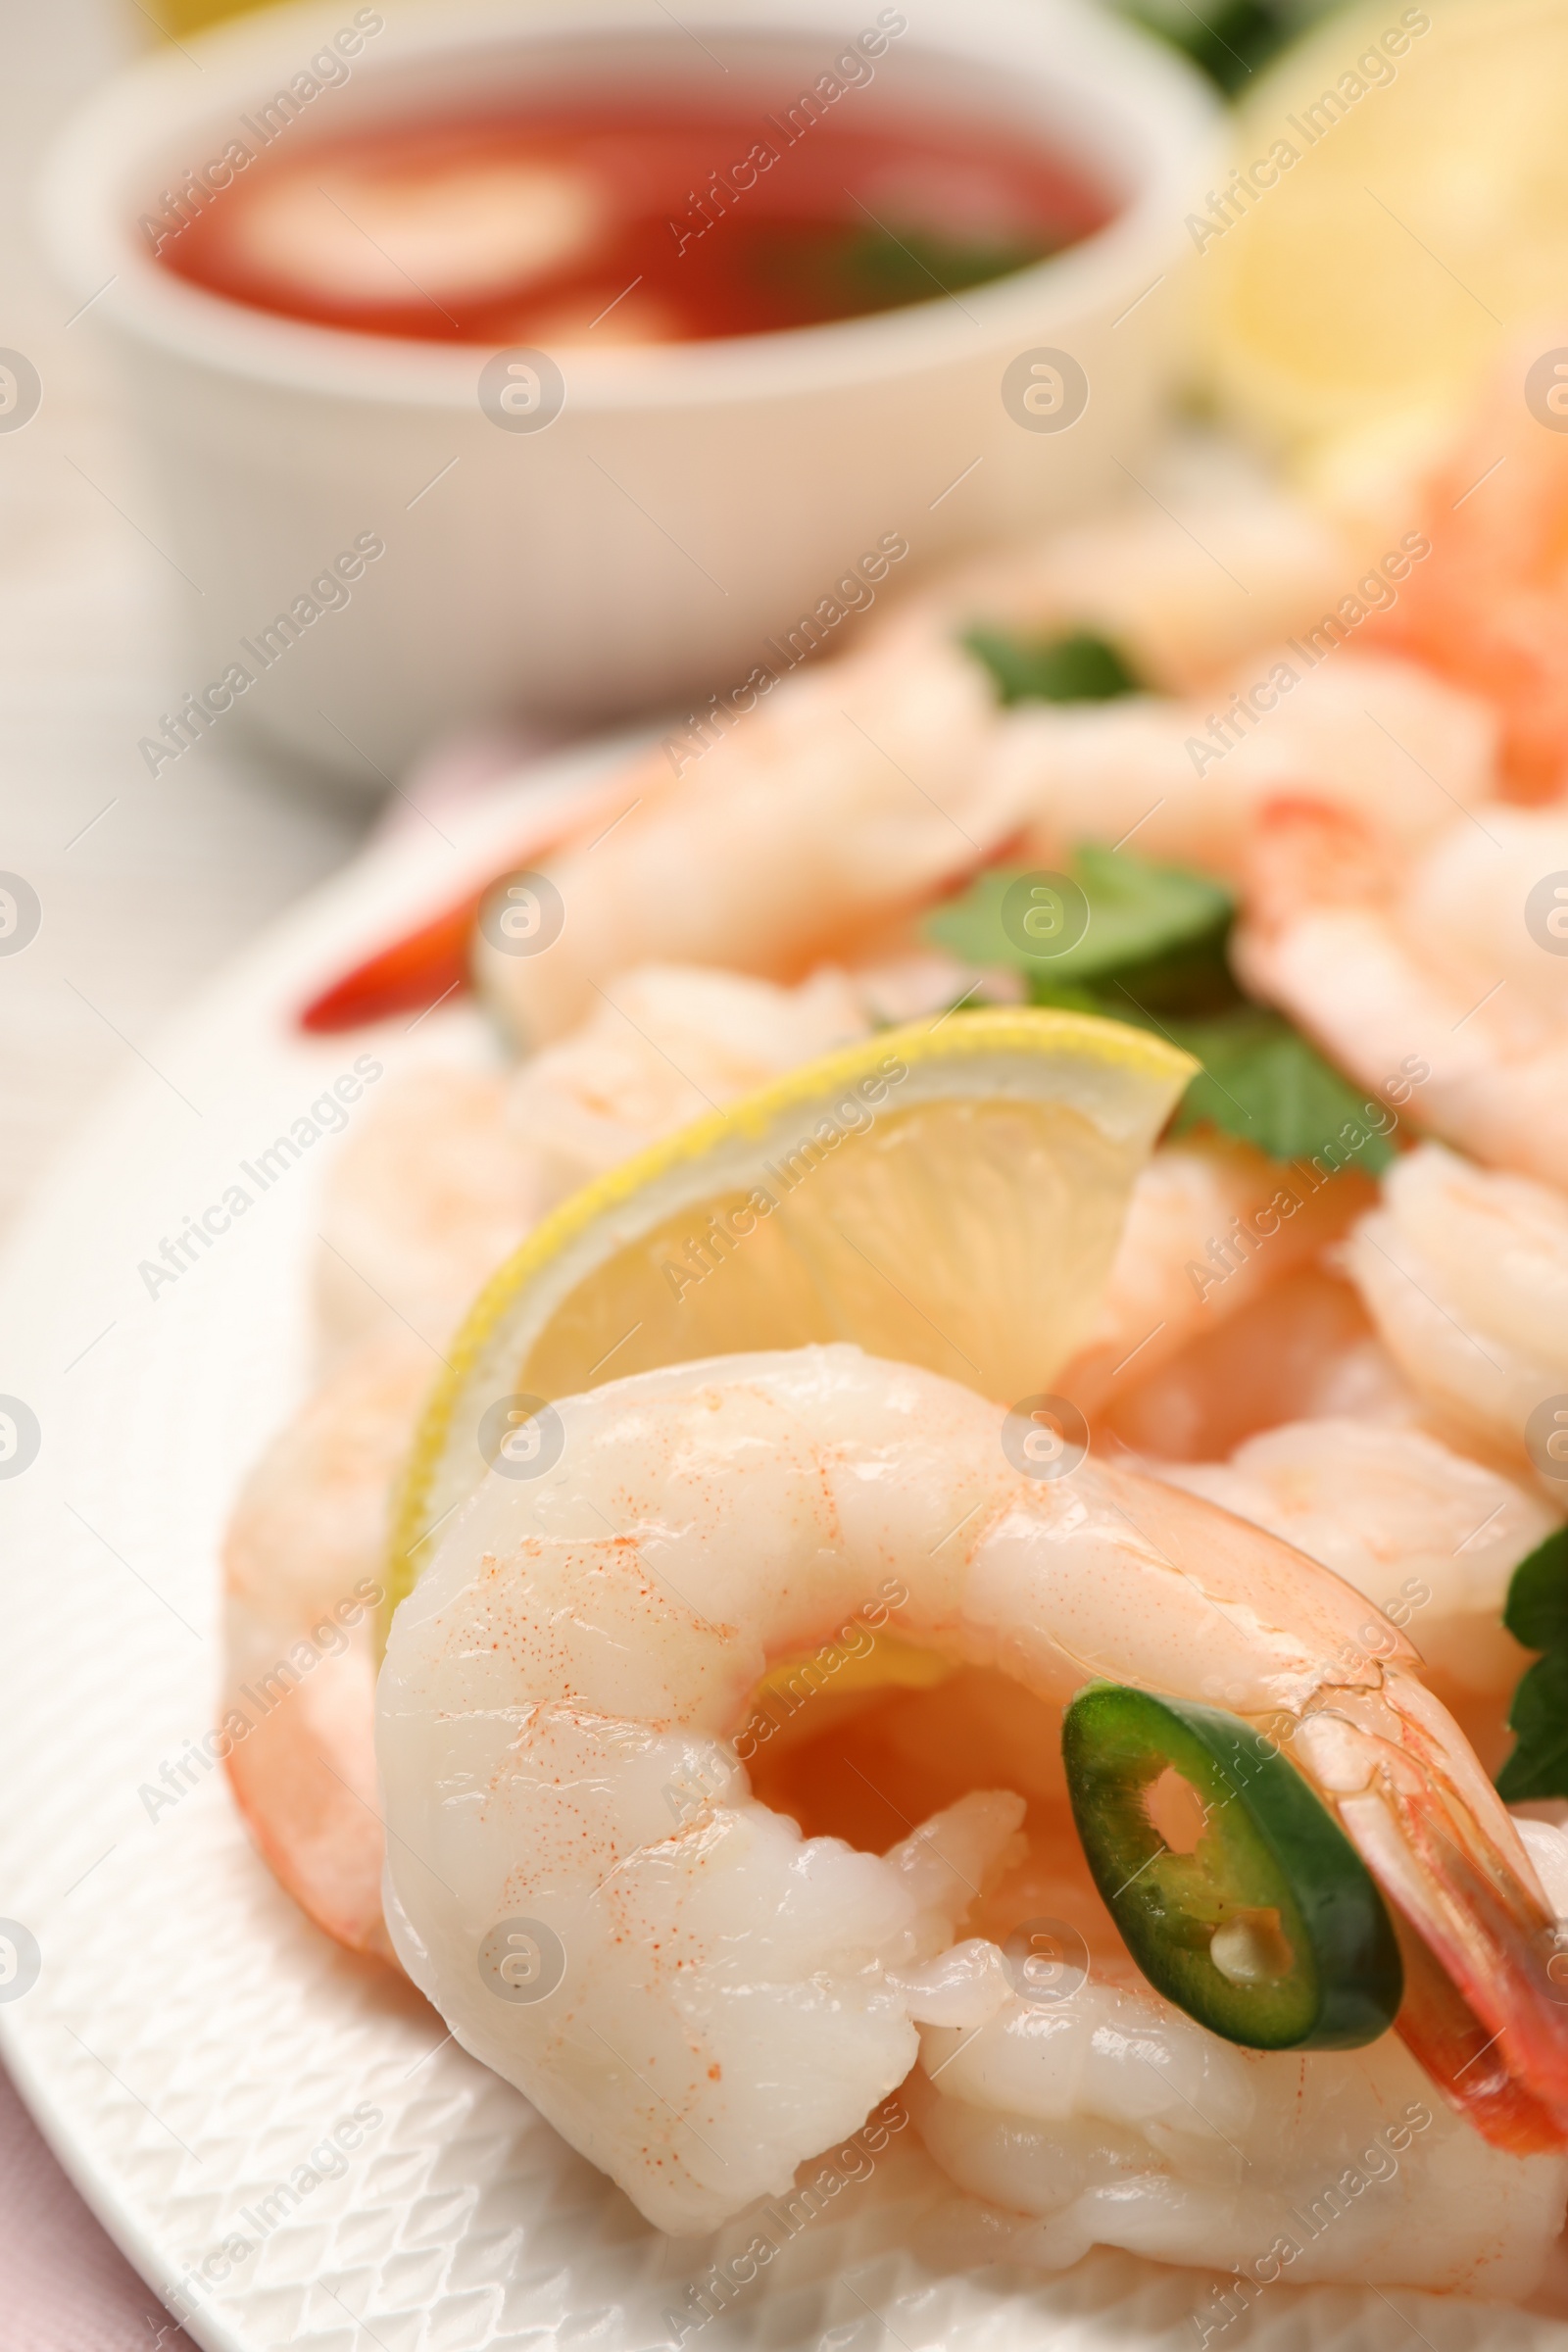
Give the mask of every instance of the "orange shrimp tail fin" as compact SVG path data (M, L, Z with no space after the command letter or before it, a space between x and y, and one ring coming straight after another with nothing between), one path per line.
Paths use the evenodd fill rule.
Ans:
M382 1915L381 1881L385 1841L378 1812L371 1712L362 1661L351 1656L320 1659L310 1682L290 1691L262 1717L225 1759L231 1787L252 1837L277 1881L318 1928L347 1949L398 1968Z
M529 868L533 860L613 827L668 773L662 752L640 755L603 779L549 799L526 819L520 818L505 851L459 901L368 957L311 1001L298 1013L299 1026L312 1033L327 1033L366 1024L402 1011L424 1011L468 987L474 931L483 902L508 876Z
M1340 1820L1398 1917L1410 1982L1398 2029L1446 2095L1495 2144L1568 2146L1568 1993L1547 1972L1557 1948L1557 1930L1517 1831L1457 1727L1435 1696L1408 1670L1385 1668L1380 1733L1371 1747L1379 1766L1369 1787L1339 1799Z
M474 892L418 929L365 960L307 1004L299 1014L300 1027L311 1033L327 1033L363 1025L401 1011L425 1009L467 987L469 980L469 944L483 894Z
M1441 2094L1493 2145L1513 2154L1561 2153L1568 2145L1568 2131L1511 2071L1500 2036L1491 2034L1401 1914L1393 1912L1404 1967L1405 1994L1395 2028Z

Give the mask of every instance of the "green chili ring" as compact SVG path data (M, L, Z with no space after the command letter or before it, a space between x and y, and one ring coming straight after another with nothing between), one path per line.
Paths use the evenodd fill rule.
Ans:
M1316 1794L1272 1742L1242 1719L1218 1710L1110 1683L1080 1690L1063 1717L1062 1747L1074 1819L1091 1871L1133 1959L1157 1991L1218 2036L1256 2049L1345 2049L1374 2041L1391 2026L1402 1995L1402 1964L1390 1915L1366 1866ZM1188 1851L1178 1851L1150 1816L1151 1798L1160 1810L1186 1814Z

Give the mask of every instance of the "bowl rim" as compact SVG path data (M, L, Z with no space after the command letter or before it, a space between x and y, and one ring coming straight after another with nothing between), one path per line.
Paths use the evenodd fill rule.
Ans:
M958 296L845 320L696 343L561 349L569 408L603 412L767 402L955 369L1008 342L1022 349L1123 297L1127 317L1179 262L1185 214L1220 155L1222 106L1199 74L1152 36L1075 0L920 0L914 46L1087 96L1107 130L1100 151L1131 190L1109 221L1058 255ZM495 347L376 337L282 317L221 297L159 266L139 237L125 184L135 171L185 131L194 157L257 98L257 86L287 76L347 19L343 0L298 0L227 23L124 69L75 112L49 151L35 193L42 240L60 277L98 323L188 365L281 389L379 405L475 412L475 368ZM417 0L384 16L369 74L508 43L573 46L619 31L735 33L849 41L837 0L684 0L678 32L657 0Z

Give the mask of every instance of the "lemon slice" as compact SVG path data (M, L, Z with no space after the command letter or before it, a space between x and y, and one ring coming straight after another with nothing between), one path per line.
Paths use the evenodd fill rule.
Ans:
M1568 266L1568 145L1562 137L1562 94L1568 87L1568 13L1558 0L1447 0L1422 8L1378 0L1332 16L1264 75L1237 113L1235 160L1241 171L1188 225L1202 254L1194 275L1206 295L1221 395L1249 420L1286 438L1329 437L1397 412L1422 424L1462 401L1511 325L1560 315Z
M529 1406L642 1370L730 1352L852 1339L869 1351L932 1368L1006 1403L1039 1395L1087 1335L1115 1249L1131 1186L1197 1063L1146 1032L1074 1012L979 1010L886 1032L810 1063L647 1150L575 1195L540 1224L483 1291L458 1336L419 1429L395 1507L389 1606L412 1587L424 1544L496 1462L514 1476L548 1467L549 1418Z

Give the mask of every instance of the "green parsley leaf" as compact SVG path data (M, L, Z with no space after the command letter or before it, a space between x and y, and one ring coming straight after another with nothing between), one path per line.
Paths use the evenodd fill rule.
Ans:
M1155 865L1125 853L1085 845L1074 855L1070 879L1077 882L1088 901L1089 924L1075 944L1056 955L1033 953L1024 936L1004 919L1009 892L1034 869L993 868L979 875L966 893L936 910L927 920L928 935L970 963L1018 968L1043 991L1034 1001L1055 1004L1063 987L1103 986L1123 975L1136 975L1179 954L1204 953L1210 958L1221 950L1234 913L1232 894L1209 879L1177 867Z
M1027 879L1026 869L993 869L978 876L967 892L927 918L927 934L972 965L1008 967L1025 975L1032 1004L1092 1012L1161 1033L1203 1063L1176 1114L1174 1133L1206 1125L1250 1143L1278 1161L1326 1158L1330 1174L1352 1161L1378 1174L1395 1157L1390 1136L1366 1119L1366 1100L1281 1014L1249 1002L1236 987L1225 956L1235 904L1227 889L1206 876L1087 844L1075 853L1070 875L1088 902L1088 926L1072 946L1054 956L1035 952L1020 929L1015 888Z
M1568 1648L1568 1527L1554 1532L1517 1565L1513 1572L1504 1612L1504 1625L1525 1648L1541 1651Z
M1178 866L1154 864L1127 853L1085 844L1074 855L1074 873L1089 900L1090 923L1083 939L1063 961L1073 966L1060 977L1105 985L1119 979L1134 987L1141 978L1147 985L1139 994L1154 993L1170 1002L1170 967L1226 970L1223 954L1236 909L1232 893L1212 879ZM1235 995L1228 983L1223 994Z
M1568 1796L1568 1650L1553 1647L1526 1671L1515 1691L1507 1720L1516 1737L1516 1746L1494 1780L1503 1803L1512 1804L1548 1797Z
M1203 1123L1250 1143L1276 1160L1310 1159L1329 1152L1331 1170L1352 1157L1367 1173L1380 1173L1396 1156L1389 1136L1364 1120L1365 1094L1353 1088L1280 1013L1246 1004L1205 1022L1170 1022L1167 1034L1203 1063L1203 1072L1189 1085L1171 1130L1178 1135Z
M1041 978L1030 982L1030 1002L1033 1005L1088 1013L1102 1018L1106 1017L1106 1004L1102 993L1087 986L1054 982Z
M1495 1778L1496 1788L1506 1804L1568 1795L1568 1528L1551 1534L1514 1568L1504 1611L1504 1625L1525 1647L1544 1652L1523 1675L1511 1701L1508 1722L1517 1739L1515 1748Z
M1006 707L1028 699L1063 703L1106 700L1142 690L1140 682L1118 652L1102 638L1081 631L1050 639L1029 641L982 626L968 630L959 642L989 669L1001 702Z

